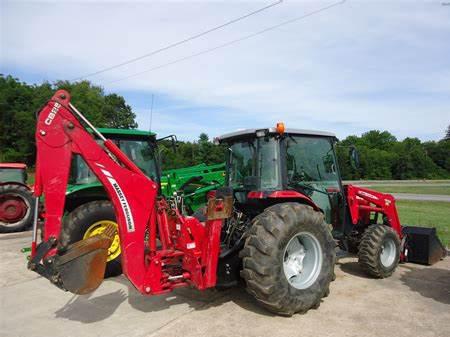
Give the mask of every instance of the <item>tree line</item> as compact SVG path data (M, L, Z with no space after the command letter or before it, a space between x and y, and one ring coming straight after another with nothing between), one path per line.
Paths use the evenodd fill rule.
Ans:
M36 118L35 113L53 94L56 89L64 89L68 90L79 108L96 127L129 128L136 128L135 114L122 96L115 94L106 94L101 87L93 85L88 81L76 82L60 81L35 85L26 84L13 77L0 75L0 112L1 116L0 133L0 162L24 162L33 167L35 160L35 152L34 135ZM337 154L343 179L429 179L450 178L450 126L442 140L422 142L417 138L407 138L401 141L387 131L372 130L359 136L349 136L337 143ZM206 133L201 133L197 141L178 141L177 151L172 151L170 142L164 141L160 146L162 169L181 168L201 163L212 164L223 162L227 151L226 147L214 145ZM355 168L350 161L349 150L351 146L355 146L359 153L359 167Z
M47 83L30 85L10 76L0 75L0 112L1 116L0 131L0 162L24 162L30 165L34 165L35 159L35 145L34 136L36 121L36 113L53 95L56 89L64 89L69 91L77 106L96 127L124 128L136 128L135 114L122 96L115 94L106 95L101 87L93 85L88 81L72 83L67 81L58 81L54 83Z
M396 137L387 131L372 130L359 136L349 136L337 144L337 152L342 175L346 179L443 179L450 178L450 138L445 137L439 141L432 141L422 142L417 138L406 138L400 142ZM354 146L358 149L360 163L359 168L355 169L351 164L348 154L348 146Z
M359 136L349 136L342 140L337 142L336 149L340 170L343 179L347 180L370 179L382 179L386 180L393 179L450 179L450 138L437 141L422 142L417 138L407 138L401 141L397 140L395 136L386 131L371 130ZM179 142L176 153L171 149L168 143L161 145L161 151L162 165L163 169L187 167L201 163L212 164L222 162L226 155L227 147L214 145L209 139L207 135L202 133L197 142ZM357 150L360 164L356 166L351 161L350 150L354 146Z

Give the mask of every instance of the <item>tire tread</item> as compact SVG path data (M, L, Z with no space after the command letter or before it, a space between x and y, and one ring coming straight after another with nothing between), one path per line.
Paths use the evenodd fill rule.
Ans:
M239 254L243 261L243 268L240 274L247 284L247 291L263 306L270 311L280 315L290 316L296 313L303 313L310 309L319 307L322 298L327 296L329 292L329 285L331 281L335 262L334 241L321 213L317 212L310 206L296 203L283 203L269 207L254 219L243 249ZM287 235L298 223L302 224L307 222L316 226L320 232L324 233L330 261L331 272L322 280L320 285L316 287L311 287L303 291L302 296L296 296L286 280L283 281L282 266L275 257L285 247L280 247L280 240Z
M358 262L362 269L370 275L376 278L385 278L390 276L395 270L398 263L398 258L392 268L387 269L382 267L379 258L379 251L386 235L393 235L396 239L396 246L398 249L400 242L397 235L393 229L385 225L374 224L368 227L364 233L358 249Z

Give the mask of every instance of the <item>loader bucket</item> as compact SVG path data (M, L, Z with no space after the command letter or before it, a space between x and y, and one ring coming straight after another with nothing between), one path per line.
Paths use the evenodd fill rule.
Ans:
M406 237L407 259L408 262L416 263L420 264L431 265L446 257L447 252L437 235L435 228L430 228L411 226L405 226L403 229L403 233Z
M66 252L55 260L56 268L58 272L63 288L75 294L86 294L96 290L103 281L107 261L108 251L114 237L116 229L113 225L110 225L100 234L77 242L69 246Z

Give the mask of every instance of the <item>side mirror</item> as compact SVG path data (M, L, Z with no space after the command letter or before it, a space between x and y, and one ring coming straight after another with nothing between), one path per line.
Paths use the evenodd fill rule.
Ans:
M355 169L358 169L360 165L359 156L359 154L355 146L351 146L349 152L350 158L350 162L351 166Z

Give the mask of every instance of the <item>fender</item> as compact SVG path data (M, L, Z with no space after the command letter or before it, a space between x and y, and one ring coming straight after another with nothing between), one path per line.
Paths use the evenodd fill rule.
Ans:
M247 199L286 199L292 201L298 200L310 206L317 211L321 211L320 207L317 206L312 199L305 195L297 191L289 190L282 190L278 191L250 191L247 195Z

